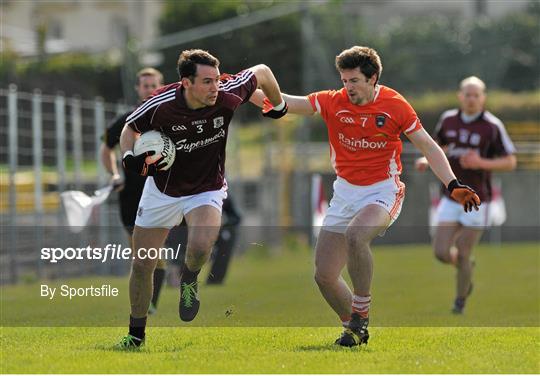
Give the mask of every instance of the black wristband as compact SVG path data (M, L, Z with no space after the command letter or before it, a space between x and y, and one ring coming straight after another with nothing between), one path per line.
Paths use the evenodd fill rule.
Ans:
M459 182L456 178L449 183L447 188L450 193L461 184Z
M279 110L275 110L274 108L266 112L262 112L264 117L272 118L274 119L278 119L286 115L288 111L288 105L285 101L283 102L284 106L283 108Z

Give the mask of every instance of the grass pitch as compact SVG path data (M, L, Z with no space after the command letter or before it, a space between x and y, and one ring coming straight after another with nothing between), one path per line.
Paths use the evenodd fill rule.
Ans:
M45 282L56 287L64 283L74 286L107 283L118 287L121 293L118 298L56 298L52 300L39 297L40 284L33 284L3 287L1 300L2 326L0 338L0 372L5 373L358 373L540 373L539 284L539 244L506 244L499 248L482 245L476 251L475 290L462 317L449 314L453 297L454 270L433 260L429 246L374 246L375 270L369 346L345 350L331 345L340 332L339 323L320 296L312 278L312 256L307 247L292 247L297 251L285 251L274 255L252 252L234 260L226 286L201 286L201 312L193 323L181 323L177 317L178 292L174 289L165 289L161 298L158 314L149 318L146 347L139 351L126 353L112 350L112 345L125 334L129 309L126 278L98 278Z
M330 344L339 331L335 328L222 328L149 328L147 346L140 351L125 353L110 350L111 342L126 333L124 328L5 328L1 342L3 355L2 373L44 372L55 373L400 373L538 373L539 329L509 328L377 328L371 329L372 339L367 347L348 349L338 348Z

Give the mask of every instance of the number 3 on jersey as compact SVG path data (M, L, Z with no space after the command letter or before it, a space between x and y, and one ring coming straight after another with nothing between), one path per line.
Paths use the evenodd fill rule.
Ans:
M199 125L197 125L197 133L202 133L203 131L203 125L201 124Z

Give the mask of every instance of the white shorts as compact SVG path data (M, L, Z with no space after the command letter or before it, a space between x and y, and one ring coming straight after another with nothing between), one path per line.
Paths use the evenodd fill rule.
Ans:
M323 221L323 228L328 231L340 233L345 233L347 227L352 219L360 210L368 205L374 204L383 207L389 214L391 218L390 226L398 217L401 210L405 192L405 186L397 176L368 186L359 186L351 184L338 176L333 185L334 193Z
M208 205L215 207L221 212L223 201L227 196L227 185L225 184L221 190L209 191L187 196L177 197L173 197L160 192L156 185L152 177L147 177L140 201L135 222L136 226L148 228L171 228L181 223L185 214L198 207Z
M489 225L488 217L489 211L489 203L483 202L478 211L474 210L468 213L464 211L463 206L452 200L446 197L443 197L438 205L435 217L435 223L437 224L443 222L459 223L466 227L479 227L483 228Z

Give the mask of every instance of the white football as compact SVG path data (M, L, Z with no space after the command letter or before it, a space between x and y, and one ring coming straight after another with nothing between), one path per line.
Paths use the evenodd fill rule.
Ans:
M162 157L163 157L166 164L160 171L168 170L174 162L176 154L176 149L172 140L166 135L158 131L153 130L144 133L136 140L133 151L135 156L142 154L149 151L154 151L155 154L146 158L146 163L150 164L154 163Z

